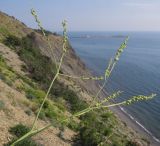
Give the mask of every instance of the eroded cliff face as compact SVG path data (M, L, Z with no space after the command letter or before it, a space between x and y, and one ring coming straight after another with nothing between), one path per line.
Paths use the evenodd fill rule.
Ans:
M42 53L47 56L51 58L54 63L53 55L52 57L52 52L53 50L53 53L56 58L57 62L59 62L59 60L62 54L62 46L63 40L62 36L59 35L49 34L48 39L49 37L50 42L52 51L49 48L47 42L41 34L28 27L24 24L13 17L11 17L1 12L0 15L0 25L1 29L0 38L3 39L6 34L13 34L18 37L21 38L31 34L34 33L34 45L41 50ZM67 75L70 75L78 77L79 76L80 77L84 76L85 77L90 77L92 76L90 72L86 67L85 65L76 54L74 50L70 44L68 44L68 50L65 56L64 61L62 65L62 72ZM78 79L72 79L73 82L74 80L74 86L79 88L80 89L84 92L90 93L93 97L99 88L96 82L91 80L84 80Z
M90 72L86 67L85 65L81 60L76 54L74 50L70 44L68 44L68 49L66 55L65 55L61 70L63 74L68 75L70 75L74 77L91 77L93 76ZM40 49L43 54L51 58L54 63L54 59L53 56L54 55L56 59L57 63L58 63L62 54L62 50L63 40L62 36L50 35L48 36L50 41L51 46L53 51L53 55L52 54L51 51L48 46L46 40L44 40L43 36L37 33L35 33L34 42L36 46ZM99 88L99 87L96 81L92 80L83 80L80 78L75 78L77 79L72 78L70 81L72 80L74 88L79 88L79 91L81 91L85 94L89 94L92 96L94 96L98 90ZM91 98L89 97L83 97L82 95L82 98L84 98L87 100L91 100ZM65 80L69 81L67 77L63 77L61 80ZM101 96L104 96L102 93ZM65 82L66 84L68 83L66 82Z

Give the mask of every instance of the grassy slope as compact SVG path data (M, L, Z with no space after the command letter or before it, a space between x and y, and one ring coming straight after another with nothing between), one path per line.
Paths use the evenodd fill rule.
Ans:
M47 46L45 41L40 34L31 29L27 28L24 24L0 12L0 41L4 44L8 46L19 55L20 59L26 64L21 67L28 74L25 76L17 72L12 68L8 66L3 56L1 56L0 61L0 71L1 79L7 84L11 87L20 92L23 92L30 101L30 102L36 106L30 108L31 112L36 113L38 106L41 102L44 96L49 83L55 71L54 66L54 62L50 58L49 54L45 51ZM103 141L109 136L112 135L110 138L109 143L103 145L133 145L131 146L137 145L136 142L131 142L129 137L126 136L126 132L122 132L123 130L118 128L119 122L116 118L112 113L103 111L89 113L78 120L69 123L65 123L68 127L76 131L79 131L78 137L75 137L76 145L84 145L88 146L90 145L94 146ZM60 120L81 109L87 105L82 99L85 96L81 96L83 92L82 91L88 90L94 93L97 87L95 82L89 82L85 83L78 80L78 81L62 79L57 81L53 88L51 92L50 99L46 103L40 116L44 120L48 120L54 123L55 126L63 126L59 124ZM90 75L84 65L79 59L79 58L75 56L74 52L70 47L68 57L65 58L65 64L63 65L62 72L73 74L84 75ZM58 56L61 54L62 40L60 36L49 35L50 39L53 44L54 53ZM77 95L76 91L80 88L81 92ZM74 85L78 84L78 88ZM18 86L16 83L18 79ZM91 87L86 84L92 85ZM79 121L80 124L76 123ZM74 66L79 66L78 68ZM118 130L113 130L116 128Z
M10 138L8 137L12 137L8 131L9 129L19 123L22 123L30 127L32 123L34 118L34 114L38 108L39 100L44 94L44 91L39 89L37 86L37 84L33 82L28 78L23 75L21 77L21 74L16 71L14 71L14 67L9 67L9 65L10 61L5 59L1 56L0 63L0 78L1 76L0 85L1 98L0 101L1 105L0 110L1 123L0 124L0 145L7 142ZM48 145L56 144L60 145L64 145L65 143L55 135L59 133L59 129L51 128L40 135L33 138L37 141L41 143L45 143ZM55 114L55 118L59 116L61 118L66 115L69 115L69 113L65 113L61 106L63 102L60 104L48 100L48 102L53 105L50 105L52 108L51 112ZM37 126L40 127L44 126L48 120L48 118L43 117L43 115L40 117L46 121L39 120L39 121ZM33 100L27 99L26 95L31 96L33 96L32 92L34 92L34 96L37 96L36 100ZM11 50L3 45L1 45L0 50L2 50L1 46L2 47L7 51L5 52L10 52ZM12 55L12 62L16 62L17 58L16 54ZM67 130L71 135L74 134L71 130ZM7 56L3 53L3 57ZM67 146L70 143L66 143ZM53 138L50 140L51 136ZM71 138L68 137L70 140Z

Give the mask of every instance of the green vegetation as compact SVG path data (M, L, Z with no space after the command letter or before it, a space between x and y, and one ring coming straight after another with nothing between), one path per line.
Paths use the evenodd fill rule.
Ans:
M38 47L37 49L34 44L34 33L31 33L31 34L24 38L20 39L15 36L12 35L7 37L4 41L5 44L15 50L23 61L25 62L27 66L24 69L30 73L29 77L39 84L42 89L46 90L51 80L55 74L55 66L51 60L47 57L42 55ZM75 112L85 108L84 107L85 103L84 101L80 101L76 93L64 86L65 85L57 81L55 81L55 83L50 93L51 93L53 97L57 98L59 97L63 97L70 105L69 107L72 112ZM33 99L35 95L33 95L38 93L35 91L26 91L27 93L27 97L31 99L32 97ZM42 95L42 99L44 97L45 93Z
M24 69L30 73L30 77L36 81L40 83L43 83L43 87L44 85L46 89L48 84L48 83L53 77L55 73L55 66L51 60L47 57L43 55L42 54L38 48L34 45L34 42L35 36L33 31L32 33L22 38L21 39L13 35L11 35L7 36L5 40L2 42L6 45L15 50L20 57L26 64L27 65L25 69L25 66Z
M104 141L105 136L109 136L111 134L112 130L112 124L111 126L108 122L108 119L103 118L102 120L102 117L98 114L100 113L93 112L89 112L91 113L88 113L81 117L81 121L80 125L81 125L80 127L79 136L81 144L81 145L86 146L97 146L100 142Z
M14 81L15 81L16 77L16 76L13 70L8 66L7 65L5 62L4 58L0 55L0 79L1 79L9 85L11 86Z
M40 105L41 104L46 93L45 91L40 89L40 87L36 84L34 79L31 79L27 77L21 75L12 70L6 63L4 58L1 55L0 58L0 78L6 83L10 86L14 87L15 88L19 91L23 91L26 93L26 97L35 103L36 105L32 110L36 115L37 111L37 110ZM60 104L58 101L58 99L55 99L56 102L53 101L55 100L52 98L53 99L52 101L48 100L44 105L44 106L40 115L40 118L45 119L45 118L49 118L51 121L54 120L60 121L63 118L65 118L64 114L66 110L67 109L63 106L65 105ZM4 106L3 102L0 102L0 108L1 110ZM19 85L15 84L15 82L18 78L19 82ZM13 40L11 41L14 45L15 44ZM67 88L65 91L67 95ZM17 38L12 36L11 38ZM39 59L41 59L40 57ZM37 83L39 83L38 81ZM40 83L39 85L41 85ZM12 47L13 49L13 46ZM41 70L40 71L41 73ZM55 98L55 95L54 96Z
M76 94L76 93L71 90L67 89L69 90L63 90L63 92L61 92L61 93L64 98L69 104L69 108L72 113L75 113L81 110L82 110L87 107L87 103L79 98Z
M15 46L19 46L21 44L21 40L17 37L13 35L9 35L4 39L3 43L9 47Z
M6 144L5 145L5 146L9 146L20 137L24 135L25 134L30 131L30 128L27 127L21 124L19 124L15 126L10 128L9 131L13 136L14 134L14 137L12 141ZM25 140L20 142L15 145L16 146L40 146L34 142L31 138L29 138L25 139Z
M57 36L59 35L55 32L52 32L48 30L44 30L44 31L46 35L46 36L50 35L54 35ZM41 30L39 29L34 29L35 31L43 35Z
M24 69L30 73L29 77L36 82L37 82L42 89L46 90L50 81L55 74L55 66L51 60L47 57L42 55L42 54L39 49L35 47L34 42L34 33L31 33L31 34L24 38L20 39L16 36L10 35L4 40L4 43L11 48L15 50L20 57L26 64L27 65ZM76 93L71 90L63 84L57 81L55 81L55 83L52 89L51 90L51 96L55 98L56 99L60 97L64 97L62 98L69 104L68 109L73 113L80 110L84 109L86 106L85 101L80 100ZM23 81L28 83L27 84L26 86L25 82L21 87L17 87L21 90L25 90L27 98L33 100L35 100L38 104L42 103L42 101L46 93L44 91L33 88L32 87L34 86L33 82L28 79L23 77ZM40 115L41 118L47 117L52 118L57 117L57 114L54 112L55 108L51 108L54 106L48 106ZM28 87L28 84L32 85L31 86L31 87ZM61 105L61 109L65 109Z
M15 126L10 128L9 132L13 134L18 137L19 137L27 133L30 129L27 127L21 124L19 124Z
M0 42L4 40L2 39L5 38L9 33L8 29L4 27L0 27Z
M126 143L131 142L126 139L128 138L124 138L124 135L123 135L117 131L115 134L115 130L117 127L118 122L113 113L108 110L99 110L97 111L93 111L86 114L80 117L81 121L79 127L79 134L74 138L75 144L74 144L75 146L79 145L88 146L126 146L130 146ZM120 140L124 139L123 140L123 141ZM108 142L107 140L108 138Z
M1 35L4 35L9 34L9 31L4 27L0 27L0 31Z
M3 110L5 108L5 104L4 101L0 100L0 110Z

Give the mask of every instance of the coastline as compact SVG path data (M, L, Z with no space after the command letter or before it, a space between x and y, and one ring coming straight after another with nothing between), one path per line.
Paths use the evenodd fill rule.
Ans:
M119 106L115 107L111 107L109 108L122 123L126 124L127 128L128 128L132 131L133 131L138 135L142 142L142 139L146 139L149 143L150 144L146 146L160 146L160 139L157 138L148 130L140 123L134 119L134 117L128 113L127 112L123 107ZM103 88L102 95L106 95L103 97L107 97L108 95L107 91L104 89ZM93 71L93 70L88 67L86 67L90 70L91 74L96 75L97 75L97 73ZM100 88L100 83L97 82L97 83Z
M121 122L126 124L128 128L130 128L132 130L142 138L144 138L148 141L150 142L149 146L160 146L160 140L155 137L150 131L145 128L142 124L135 120L133 116L128 113L127 112L123 107L119 106L117 107L113 107L109 108L117 117ZM103 92L105 95L109 95L108 94L104 88Z
M145 141L145 146L156 146L160 146L160 140L158 139L148 130L140 123L134 119L134 117L128 113L127 112L123 107L113 107L109 109L114 113L117 118L118 116L119 121L124 124L125 124L128 129L130 129L130 131L134 133L135 137L134 135L133 138L137 138L142 142L144 143ZM96 76L98 74L88 65L86 65L86 66L90 72L91 74ZM103 90L103 95L107 95L107 92ZM98 82L97 83L99 87L102 84ZM77 52L77 56L79 56L81 58L78 53ZM84 63L86 64L86 62L82 59ZM146 144L148 141L149 143L146 145ZM107 96L103 96L101 97L105 97ZM142 146L144 146L143 143Z
M127 126L128 127L130 128L143 138L148 139L146 140L150 142L150 146L160 146L160 142L159 139L155 139L157 138L153 136L152 133L151 133L137 121L130 115L126 112L128 111L125 111L123 107L113 107L109 109L118 117L119 120L120 118L121 122L125 123Z

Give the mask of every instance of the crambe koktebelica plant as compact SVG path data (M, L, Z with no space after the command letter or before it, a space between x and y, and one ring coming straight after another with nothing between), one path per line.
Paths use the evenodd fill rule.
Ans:
M64 56L66 55L67 49L68 38L67 37L67 30L66 21L64 21L62 22L63 30L63 41L62 54L60 58L61 59L57 61L56 56L55 58L54 53L48 37L47 37L43 28L41 24L35 11L32 8L31 13L34 17L36 22L37 22L38 26L42 32L42 34L47 41L49 47L46 51L51 54L51 56L54 61L56 65L56 73L52 80L45 96L41 104L32 126L31 130L27 133L18 139L13 143L12 142L11 146L15 146L18 142L22 141L27 138L37 134L48 128L52 126L52 124L49 124L41 128L37 129L36 128L36 124L38 120L40 113L43 107L45 102L48 97L52 87L53 87L55 82L58 77L66 77L75 79L90 80L104 80L103 84L102 85L97 93L87 108L84 109L61 121L61 122L65 122L75 117L78 117L87 113L93 110L99 109L103 109L116 106L123 105L128 105L138 101L148 100L151 99L157 95L153 94L152 94L148 96L140 95L131 97L130 99L120 102L116 103L108 102L111 100L117 97L121 94L121 91L116 92L100 101L98 101L98 98L100 94L104 88L108 80L122 53L126 47L129 38L127 37L123 43L121 45L117 51L113 59L110 60L108 65L106 68L104 75L100 77L83 77L85 76L80 77L69 75L64 74L60 73L61 67L64 60Z

